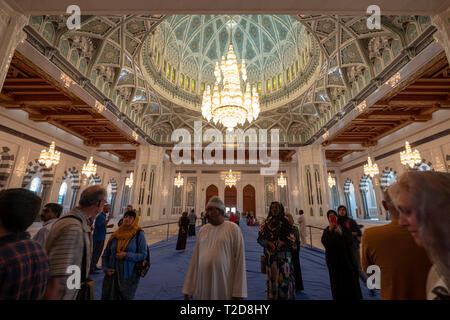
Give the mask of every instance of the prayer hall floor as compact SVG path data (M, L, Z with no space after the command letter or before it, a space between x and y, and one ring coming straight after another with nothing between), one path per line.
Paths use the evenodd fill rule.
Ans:
M180 253L175 250L177 235L166 241L160 241L150 246L151 256L151 267L145 278L141 278L135 297L136 300L179 300L183 299L182 289L185 277L195 244L196 236L188 238L185 253ZM319 249L301 248L300 260L305 291L296 294L296 300L332 300L328 272L325 261L325 253ZM262 253L262 247L256 242L259 227L248 227L242 219L240 226L244 237L247 275L248 300L265 300L265 287L266 275L260 273L260 257ZM103 280L103 272L90 276L95 280L94 297L100 300ZM379 292L374 296L369 296L369 291L360 280L363 298L367 300L379 300Z

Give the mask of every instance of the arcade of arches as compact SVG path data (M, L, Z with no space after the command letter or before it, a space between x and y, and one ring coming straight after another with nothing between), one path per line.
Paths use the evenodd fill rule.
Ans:
M229 42L228 15L203 15L183 9L178 14L120 15L96 12L82 16L80 30L70 30L64 25L67 17L54 10L54 15L43 15L35 8L21 13L10 1L0 0L0 189L22 187L36 192L47 202L59 202L66 212L75 205L83 189L92 184L99 184L107 188L114 216L119 217L128 203L137 208L143 222L177 218L183 211L193 209L199 214L213 195L221 197L230 211L254 212L259 219L265 217L271 201L281 201L291 214L303 209L310 224L326 222L326 211L344 203L354 218L369 221L390 220L381 204L383 190L407 170L423 170L450 171L450 124L449 10L439 10L431 3L428 8L417 7L421 15L414 15L413 8L403 13L393 4L389 15L383 16L380 30L367 30L364 15L356 13L318 14L277 12L255 15L233 14L233 42L238 60L246 59L249 83L259 92L261 111L258 118L239 127L244 130L266 131L279 130L279 152L268 152L269 159L280 161L273 175L261 175L260 168L270 166L262 163L261 148L256 148L256 164L249 161L254 150L245 150L245 162L228 164L231 155L224 151L225 161L211 164L199 163L197 151L183 150L182 158L195 160L190 163L176 164L173 157L177 141L170 138L177 129L184 130L195 142L195 121L199 122L203 133L216 128L225 139L225 128L203 118L201 114L202 93L214 80L214 64L224 53ZM38 162L41 150L48 149L52 140L61 154L60 164L48 168ZM411 169L400 162L400 153L405 147L405 141L420 152L422 162ZM222 175L231 169L240 176L233 188L226 187ZM380 171L373 177L366 176L363 169L369 155ZM81 171L92 155L97 167L96 174L88 178ZM210 141L203 141L200 157L211 151ZM184 182L180 186L173 185L179 173ZM286 179L286 185L278 183L281 172ZM328 175L335 179L335 186L328 184ZM134 183L126 185L131 172Z

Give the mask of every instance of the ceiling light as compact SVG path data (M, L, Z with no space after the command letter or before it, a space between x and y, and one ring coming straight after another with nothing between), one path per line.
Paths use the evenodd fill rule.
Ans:
M410 168L412 168L417 164L421 163L421 156L418 150L417 149L413 151L412 150L407 140L405 143L405 151L401 152L400 151L400 155L401 163L404 165L409 165Z
M281 171L280 176L278 179L278 185L282 188L283 188L287 185L287 181L286 177L284 177L282 172Z
M368 163L365 165L364 166L364 174L370 176L372 179L375 175L379 174L379 172L377 164L371 162L373 161L371 159L369 155L368 159Z
M246 83L247 77L247 72L244 58L239 68L232 44L232 31L231 29L230 43L228 52L226 58L222 57L221 63L216 62L214 74L216 79L213 89L208 85L203 95L202 106L202 114L208 121L213 120L216 125L218 121L231 132L238 124L243 125L247 119L249 123L258 117L260 111L259 96L256 87L251 88L249 82ZM241 82L239 73L241 73L244 92L241 89Z
M97 166L97 165L93 163L93 157L91 156L88 163L87 164L85 163L83 164L82 173L88 177L92 176L96 174Z
M184 182L184 180L181 176L180 172L178 172L178 176L174 179L174 185L178 188L182 186L183 186Z
M47 152L46 148L41 151L39 159L38 158L39 163L43 164L48 168L49 168L53 165L57 165L60 161L60 152L56 151L55 148L55 143L53 140Z

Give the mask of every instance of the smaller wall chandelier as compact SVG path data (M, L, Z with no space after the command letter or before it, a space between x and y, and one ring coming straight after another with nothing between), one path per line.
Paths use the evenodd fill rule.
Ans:
M133 180L133 172L130 172L130 176L126 178L125 185L129 187L130 189L132 186L134 181Z
M53 165L57 165L60 161L60 152L56 151L55 148L55 143L53 140L48 151L45 149L42 150L38 161L42 164L45 164L46 167L49 168Z
M280 176L278 179L278 185L282 188L283 188L287 185L287 181L286 177L284 177L282 172L281 171Z
M82 173L88 177L92 176L96 174L97 166L97 165L93 163L93 157L91 156L88 163L83 164Z
M377 164L371 162L373 161L371 159L369 155L368 159L368 163L365 165L364 166L364 174L370 176L372 179L375 175L379 174L379 172Z
M184 178L181 177L181 173L179 172L178 171L178 175L174 180L174 185L178 188L182 186L183 186L184 182Z
M328 184L330 189L334 186L336 185L336 179L332 177L330 172L328 172Z
M417 149L413 151L412 150L407 140L405 143L405 151L400 152L400 156L401 162L404 165L409 165L410 168L412 168L417 164L421 163L421 156L418 150Z
M225 185L231 188L232 186L236 185L236 184L238 180L238 176L232 173L232 172L231 168L228 173L224 176Z

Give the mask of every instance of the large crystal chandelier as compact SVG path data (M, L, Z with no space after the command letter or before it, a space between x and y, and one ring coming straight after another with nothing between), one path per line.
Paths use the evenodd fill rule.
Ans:
M178 172L178 176L174 179L174 185L178 188L182 186L183 186L184 182L184 180L181 176L180 172Z
M328 184L330 189L334 186L336 185L336 179L332 177L330 172L328 172Z
M247 119L249 123L258 117L260 110L259 98L256 87L250 88L250 84L246 81L248 77L244 58L239 68L232 44L232 29L230 35L230 44L226 58L222 57L221 63L216 62L214 74L216 79L212 92L209 84L203 94L202 107L202 114L209 122L212 118L215 124L219 122L230 131L239 124L243 125ZM245 90L242 93L239 72L241 73Z
M227 186L231 188L232 186L236 185L238 178L237 176L233 174L231 168L224 178L225 184Z
M89 177L96 174L97 166L97 165L93 163L93 157L91 156L88 163L87 164L85 163L83 164L82 173L88 177Z
M372 179L375 175L379 174L379 172L377 164L371 162L373 161L371 159L369 155L368 159L368 163L365 165L364 166L364 174L370 176Z
M130 177L127 177L125 183L125 185L129 187L130 189L132 186L134 181L133 180L133 172L130 172Z
M53 165L57 165L60 161L60 152L56 151L55 148L55 143L53 140L47 152L46 148L41 151L39 159L38 158L39 163L43 164L48 168L49 168Z
M278 179L278 185L282 188L283 188L287 185L287 181L286 177L284 177L282 172L281 171L280 176Z
M412 150L407 140L405 143L405 147L406 151L400 152L401 163L404 165L409 165L410 168L413 168L417 163L418 165L421 161L421 156L418 150L417 149L413 151Z

